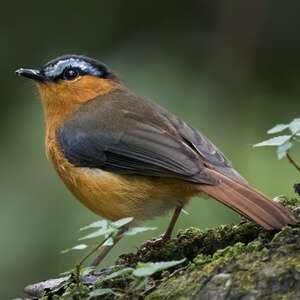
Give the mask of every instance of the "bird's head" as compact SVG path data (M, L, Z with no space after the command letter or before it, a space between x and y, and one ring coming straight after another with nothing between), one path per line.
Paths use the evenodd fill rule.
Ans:
M80 55L64 55L48 62L39 70L21 68L15 71L17 75L23 76L34 80L38 87L47 118L50 114L67 114L77 110L80 105L96 97L100 97L120 87L121 83L118 77L108 69L106 65L95 59Z

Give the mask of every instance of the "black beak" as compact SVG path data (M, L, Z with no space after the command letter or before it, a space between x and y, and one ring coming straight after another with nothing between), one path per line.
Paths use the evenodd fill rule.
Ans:
M44 77L41 74L39 70L29 69L25 69L21 68L15 71L15 72L17 75L26 77L40 82L44 81Z

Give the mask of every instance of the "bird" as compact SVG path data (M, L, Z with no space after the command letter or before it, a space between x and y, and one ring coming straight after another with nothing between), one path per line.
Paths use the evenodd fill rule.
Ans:
M156 103L138 96L128 88L118 75L100 61L83 55L63 55L48 62L40 69L17 69L16 74L34 80L38 88L43 108L46 126L46 156L61 179L74 196L95 214L112 221L128 217L134 217L132 224L174 211L171 221L163 237L163 241L170 239L174 226L180 213L193 197L207 195L241 215L255 222L268 230L279 229L288 224L293 225L300 220L289 210L249 185L245 179L234 169L229 159L206 137L202 133ZM116 236L112 246L107 246L93 263L94 266L98 265L127 229L129 225L123 225Z

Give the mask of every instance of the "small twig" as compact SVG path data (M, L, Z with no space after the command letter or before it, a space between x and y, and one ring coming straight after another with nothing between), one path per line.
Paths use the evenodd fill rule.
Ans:
M130 290L134 291L134 290L138 289L138 288L145 280L145 278L144 277L140 277L139 279L138 277L135 283Z
M124 225L120 228L119 229L117 233L114 233L114 232L105 240L107 240L112 237L113 239L113 244L109 246L106 247L102 252L93 262L91 266L95 267L96 268L99 264L110 251L118 242L121 238L124 232L128 230L128 226ZM99 247L100 249L100 246Z
M178 273L183 270L186 270L189 266L191 264L187 264L187 265L177 269L172 273L168 276L168 280L169 279L173 277Z
M82 265L85 261L87 259L101 247L108 239L111 235L110 235L99 244L82 259L76 266L76 280L77 284L78 292L80 292L80 269Z
M297 143L300 143L300 139L295 137L294 136L293 141L299 142Z
M296 163L291 157L289 153L287 151L286 155L290 163L300 172L300 168Z
M113 245L107 246L104 250L95 260L92 264L91 267L97 267L99 263L113 247L121 238L123 233L129 229L126 225L123 225L118 231L117 233L113 232L107 236L104 240L88 253L76 266L76 279L78 292L80 292L80 270L83 263L93 254L103 246L108 239L112 237L113 239Z

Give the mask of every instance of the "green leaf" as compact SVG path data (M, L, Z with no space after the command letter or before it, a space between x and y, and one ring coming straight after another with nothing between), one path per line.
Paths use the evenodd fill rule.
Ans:
M269 134L272 134L280 132L288 128L289 128L289 124L278 124L266 132Z
M145 277L143 281L142 282L141 281L139 285L135 287L135 290L139 290L144 289L146 285L147 285L149 281L149 277Z
M86 267L82 267L80 270L80 275L84 276L83 277L88 275L90 273L94 271L95 271L96 268L93 266L90 266Z
M73 269L63 272L58 275L63 276L64 276L72 274L75 274L76 273L76 269L74 267Z
M133 271L133 275L138 277L142 277L149 276L155 273L156 272L169 268L176 265L180 264L185 261L185 258L177 261L172 261L151 263L138 263L135 270Z
M297 118L293 120L289 125L289 127L292 133L295 134L300 132L300 118Z
M87 299L91 299L92 297L101 296L109 293L113 293L113 290L112 289L108 289L100 288L101 289L97 289L89 293L89 298Z
M106 276L100 277L99 281L98 279L97 282L97 283L110 279L112 279L123 274L131 273L135 270L132 268L129 267L122 269L118 271L112 273Z
M119 228L131 222L134 218L132 217L126 217L128 218L123 218L117 221L111 223L111 225L117 228Z
M91 266L91 268L89 265L88 267L84 267L80 268L79 273L80 271L80 275L86 275L92 271L95 270L95 267ZM59 274L60 275L64 276L67 275L71 274L75 274L77 273L77 269L75 268L72 269Z
M94 232L83 237L79 238L79 240L95 238L96 237L105 235L109 235L114 231L113 228L102 228Z
M123 234L126 235L136 235L136 234L150 230L155 230L158 228L156 227L133 227L131 228Z
M83 250L87 248L88 246L85 244L81 244L77 245L71 248L66 249L61 251L62 254L64 254L72 250Z
M288 141L293 136L291 135L284 135L282 136L278 136L267 140L253 145L253 147L270 146L279 146L283 144Z
M292 147L292 143L288 141L287 142L281 145L277 148L277 156L279 160L286 156L288 150Z
M190 213L184 209L182 209L182 213L184 213L186 215L190 215Z
M101 227L101 228L109 226L108 225L108 221L106 220L99 220L101 221L97 221L90 224L81 228L80 227L80 231L92 228L96 228Z
M104 246L112 246L114 243L114 241L112 237L109 237L105 242L103 245Z

